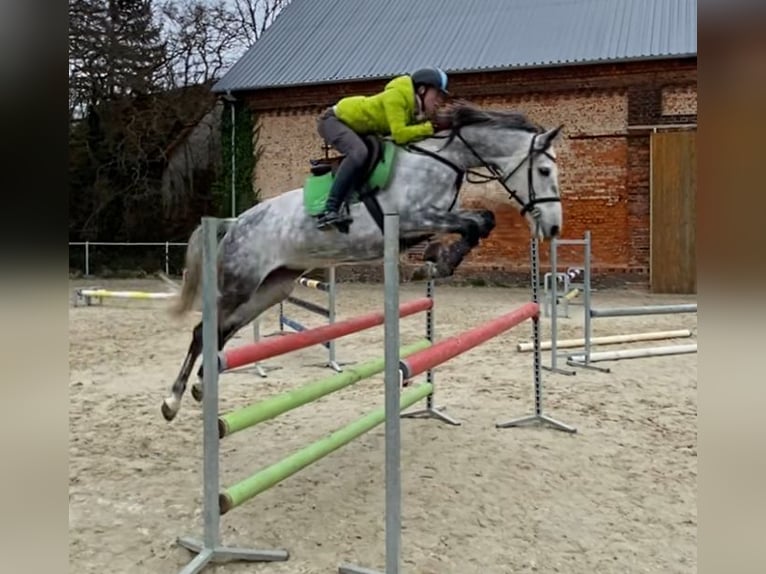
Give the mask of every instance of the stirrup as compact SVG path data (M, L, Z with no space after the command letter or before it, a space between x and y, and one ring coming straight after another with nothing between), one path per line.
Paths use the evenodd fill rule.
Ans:
M341 206L337 211L337 218L336 223L345 224L347 225L353 222L353 219L350 214L350 210L348 204L344 202Z
M324 227L348 221L351 219L338 212L328 212L321 215L317 218L317 222L320 227Z
M317 225L319 229L326 229L333 226L346 225L350 224L353 220L346 211L337 211L333 212L332 211L324 213L318 217Z

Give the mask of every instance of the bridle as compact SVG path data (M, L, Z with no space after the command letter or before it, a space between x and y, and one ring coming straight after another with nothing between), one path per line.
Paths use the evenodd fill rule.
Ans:
M413 144L408 145L407 148L429 156L449 166L457 172L456 195L452 202L453 206L457 198L457 194L464 178L470 183L485 183L491 181L498 181L509 195L509 197L521 205L521 215L531 212L534 218L539 220L541 213L536 208L537 204L552 202L561 202L561 198L557 196L544 198L538 198L534 188L532 168L534 156L542 154L549 158L552 162L556 163L556 158L548 151L548 147L539 150L535 149L536 140L539 134L535 134L532 138L529 149L525 157L507 175L503 176L502 172L494 165L486 161L462 135L459 127L449 136L436 136L447 138L451 141L456 136L492 175L483 174L470 169L464 169L459 167L439 154ZM529 201L524 204L517 191L509 188L507 181L523 166L526 161L529 193ZM476 179L470 179L468 175L473 175Z
M476 180L467 179L471 183L485 183L489 181L498 181L508 193L511 198L521 205L521 216L533 210L537 204L562 201L559 196L543 198L538 198L534 188L532 168L534 156L542 154L549 158L552 162L556 163L556 158L549 152L547 147L540 150L535 149L536 138L541 134L535 134L532 138L529 149L525 157L505 177L495 165L489 163L481 157L462 135L459 129L455 132L457 137L492 175L488 176L468 169L466 172L482 179ZM523 166L526 161L529 193L529 201L525 204L519 196L517 191L509 188L507 181ZM539 210L532 212L536 219L540 217Z

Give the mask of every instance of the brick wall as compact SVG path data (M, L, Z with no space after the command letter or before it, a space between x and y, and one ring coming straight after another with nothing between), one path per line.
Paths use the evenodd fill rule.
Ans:
M695 86L688 86L672 86L662 90L661 103L661 113L665 116L696 116L697 110L697 92Z
M650 209L650 147L649 136L639 136L627 138L627 194L626 225L630 231L629 242L629 265L633 272L641 273L648 278L650 237L649 223Z
M591 231L593 246L592 259L594 274L644 282L648 279L649 251L649 126L696 122L696 60L660 62L453 76L452 91L485 107L518 109L545 126L565 125L557 144L564 214L564 238L581 238L586 229ZM254 180L264 199L302 185L310 158L323 156L322 142L316 131L316 116L324 107L343 95L376 91L384 84L377 81L344 85L264 91L250 100L251 109L258 114L262 126L260 143L264 150ZM501 187L494 184L466 185L460 197L464 206L494 209L498 227L462 265L460 276L479 274L497 280L521 277L528 271L528 228ZM580 264L582 256L579 248L560 249L559 261L562 266ZM546 247L540 257L547 262Z
M301 186L308 172L310 158L320 157L324 155L322 138L316 133L316 121L314 113L302 113L282 114L274 112L260 113L261 130L258 144L263 150L254 177L256 188L260 189L262 199L267 199L288 190Z

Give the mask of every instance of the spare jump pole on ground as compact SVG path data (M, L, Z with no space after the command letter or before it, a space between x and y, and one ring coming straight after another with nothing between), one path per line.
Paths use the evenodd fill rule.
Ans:
M697 342L691 344L655 347L597 352L591 352L589 358L589 362L597 362L626 359L642 358L683 354L697 353ZM577 362L585 362L586 355L572 355L571 360Z
M596 309L590 306L589 294L586 295L587 302L584 315L585 329L585 341L584 350L571 353L567 360L567 364L607 373L611 372L611 369L597 366L592 363L610 360L618 360L622 358L638 358L663 355L683 354L696 352L696 345L686 345L674 346L679 352L668 351L669 347L664 347L637 349L630 349L598 352L594 353L591 348L595 341L592 332L592 320L598 318L608 318L653 315L685 313L697 313L697 303L656 305L621 307ZM658 353L653 352L660 349ZM592 359L598 357L597 361Z
M74 303L75 307L82 302L89 307L95 299L100 303L106 298L121 299L162 300L177 297L177 293L167 292L148 292L124 290L122 291L115 291L99 288L80 288L75 290Z
M385 367L385 358L379 358L347 369L342 373L333 375L231 412L218 417L219 438L222 438L249 427L253 426L323 397L383 371ZM400 355L406 357L429 347L432 343L426 339L402 347L399 351Z
M385 319L383 312L375 312L339 322L296 333L291 333L279 338L264 340L219 353L219 368L220 372L233 369L279 355L308 347L377 326L382 325ZM406 317L430 309L433 304L433 300L428 298L420 298L403 303L399 308L399 317Z
M628 334L591 337L591 343L604 345L621 343L668 339L692 337L692 331L688 329L675 330ZM577 339L572 339L556 340L557 348L575 348L585 346L586 338L579 338ZM534 343L530 342L517 343L517 351L522 352L528 352L534 350ZM540 346L540 350L550 350L552 346L552 341L543 341Z
M177 297L176 293L156 292L126 291L113 291L102 289L84 289L79 291L80 294L84 296L94 297L140 299L165 299Z
M558 340L558 306L551 307L551 341L540 342L539 350L551 350L551 364L542 368L552 372L568 375L576 375L574 370L560 368L557 363L559 356L558 349L571 349L560 354L565 357L568 365L609 373L610 369L590 364L601 361L654 356L654 349L618 349L596 353L592 351L592 346L692 337L694 332L690 329L684 329L639 333L631 333L594 337L592 324L594 319L685 313L697 313L697 303L682 303L604 308L593 308L591 301L591 241L590 232L586 230L584 240L563 240L554 238L551 243L550 263L553 275L557 270L557 246L566 244L573 245L581 245L585 248L583 273L584 337L562 340ZM680 345L671 347L656 347L660 350L656 355L691 353L696 346L692 345ZM516 344L518 352L535 351L536 342L524 342ZM551 286L551 298L557 300L557 281L552 281ZM591 356L599 356L598 361L590 361Z

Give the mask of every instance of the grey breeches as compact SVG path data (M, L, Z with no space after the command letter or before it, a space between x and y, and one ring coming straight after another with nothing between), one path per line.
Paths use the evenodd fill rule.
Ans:
M367 149L361 138L350 128L332 113L332 109L328 109L318 120L318 131L321 137L347 158L343 163L347 163L353 164L355 168L361 169L364 165L367 154Z

